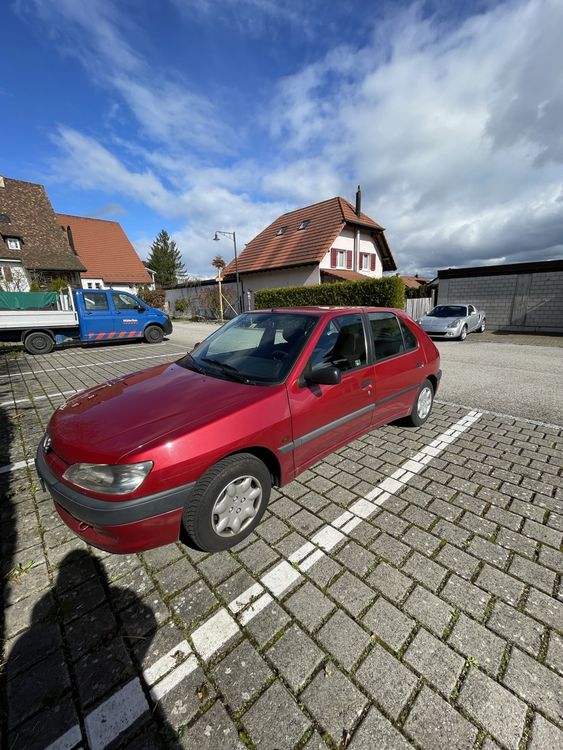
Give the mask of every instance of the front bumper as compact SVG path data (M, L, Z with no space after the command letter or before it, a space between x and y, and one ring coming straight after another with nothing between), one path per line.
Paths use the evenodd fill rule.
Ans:
M41 444L37 451L35 463L39 478L51 495L61 518L75 533L87 542L108 551L122 553L140 551L174 541L179 538L181 515L195 484L191 483L162 492L127 500L100 500L81 493L60 481L47 464Z
M163 327L164 333L164 334L168 335L172 333L173 329L173 325L171 319L169 318L168 317Z
M435 330L429 330L423 329L428 336L432 337L451 338L455 338L459 336L462 329L459 326L453 329Z

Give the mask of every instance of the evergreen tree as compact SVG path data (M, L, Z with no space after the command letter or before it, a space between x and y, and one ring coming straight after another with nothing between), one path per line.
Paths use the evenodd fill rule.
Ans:
M147 267L155 272L155 281L159 287L170 287L175 285L177 281L177 275L186 273L184 264L182 263L181 254L174 240L171 240L169 234L163 229L156 237L151 246L151 252L146 262Z

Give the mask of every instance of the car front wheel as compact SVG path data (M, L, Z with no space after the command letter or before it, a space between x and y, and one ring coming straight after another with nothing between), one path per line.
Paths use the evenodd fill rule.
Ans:
M261 519L269 501L272 483L270 472L263 462L251 454L243 453L230 456L220 461L212 467L199 479L193 492L187 502L183 513L182 524L189 543L203 551L219 551L228 549L238 544L252 532Z
M462 341L467 337L467 327L468 326L464 325L459 336L459 340Z
M422 384L411 413L408 418L408 422L414 426L420 426L427 420L432 410L434 394L434 389L430 380L426 379Z
M146 329L144 334L145 340L149 343L153 344L162 342L164 337L164 333L162 329L158 326L153 325L149 325Z

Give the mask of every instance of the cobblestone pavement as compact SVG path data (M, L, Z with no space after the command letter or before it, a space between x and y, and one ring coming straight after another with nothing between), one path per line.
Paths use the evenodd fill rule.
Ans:
M437 404L427 424L417 430L387 425L327 457L274 496L263 521L252 536L230 553L201 554L176 543L141 555L113 556L86 547L62 524L25 461L31 459L51 412L74 390L177 356L179 347L168 343L59 351L46 356L8 355L0 363L1 454L0 459L2 585L6 604L3 630L2 747L11 749L138 748L305 750L348 747L353 750L462 749L550 750L563 746L563 596L561 590L563 519L563 430Z

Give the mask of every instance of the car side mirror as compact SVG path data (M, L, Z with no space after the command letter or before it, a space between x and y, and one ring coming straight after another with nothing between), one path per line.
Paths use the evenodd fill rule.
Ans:
M146 308L142 306L138 306L137 309L138 312L141 313L145 312Z
M330 385L335 385L341 383L341 373L338 368L332 365L325 365L308 371L304 373L304 378L307 383Z

